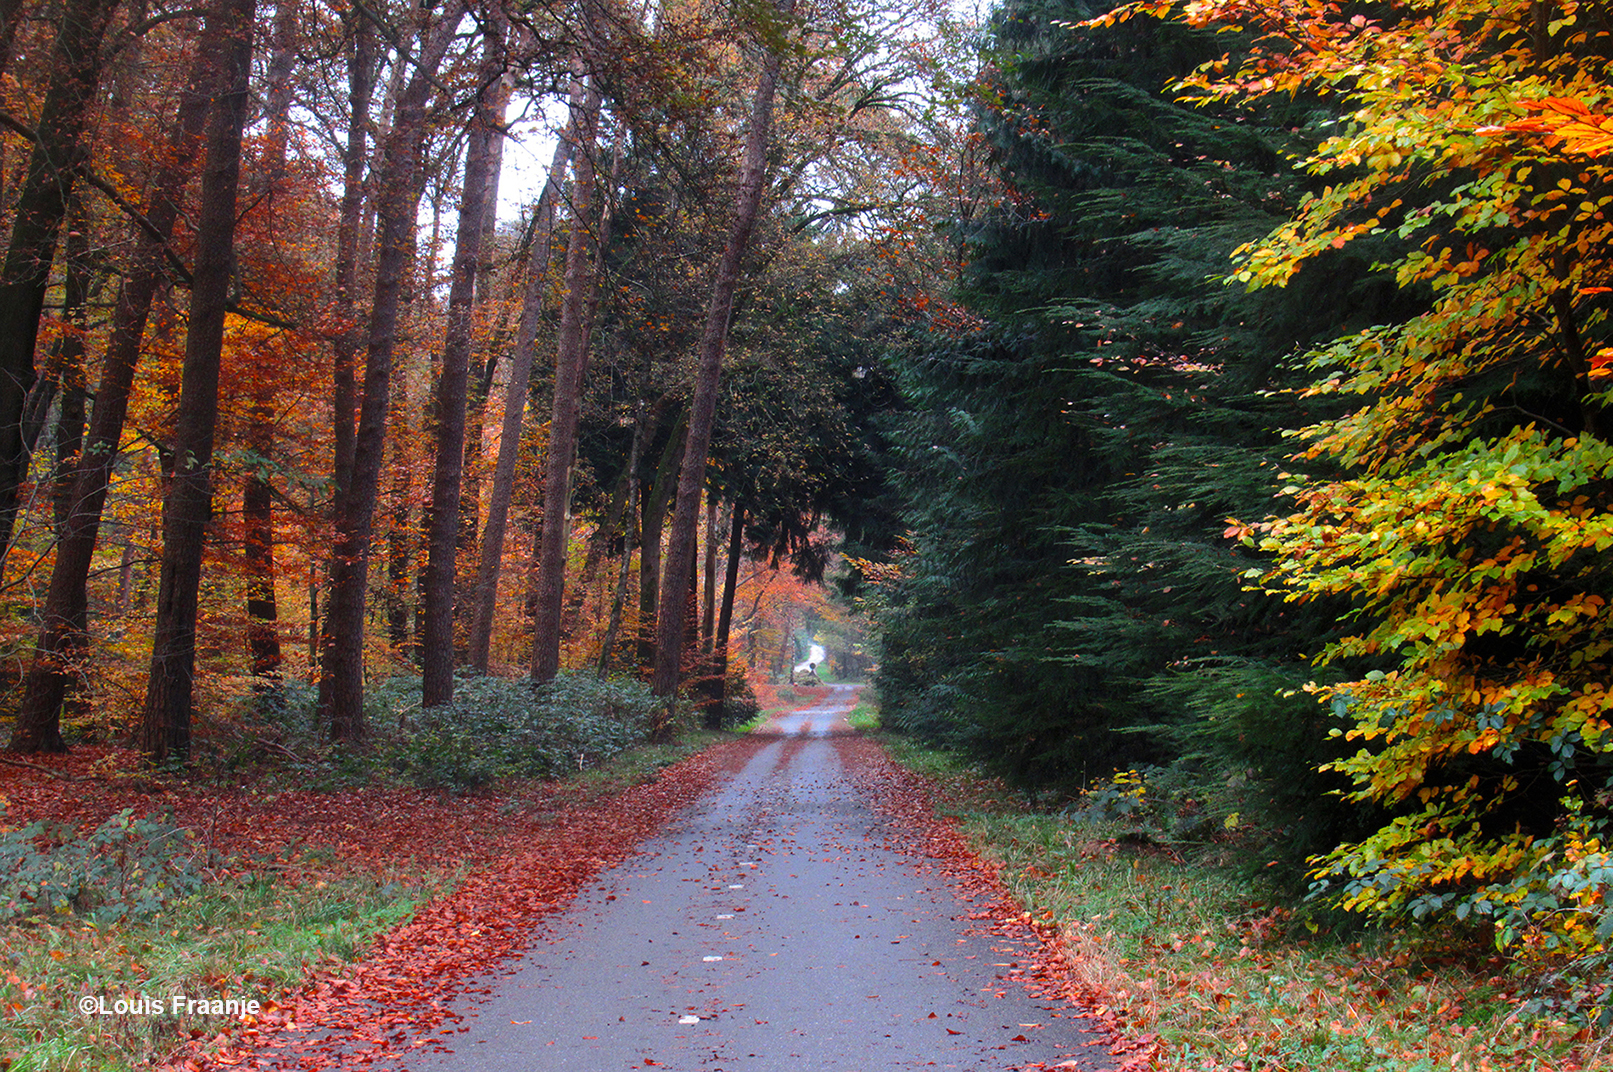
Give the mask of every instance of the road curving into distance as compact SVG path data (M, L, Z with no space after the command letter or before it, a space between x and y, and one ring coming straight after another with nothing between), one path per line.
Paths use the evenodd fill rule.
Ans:
M477 985L486 992L456 1004L462 1030L442 1036L444 1051L411 1054L405 1066L414 1072L545 1072L552 1069L616 1070L654 1068L675 1072L799 1072L938 1068L996 1072L1029 1068L1112 1069L1115 1062L1077 1008L1061 998L1038 997L1018 981L1020 949L970 919L975 903L900 847L914 836L874 809L854 775L859 758L875 747L852 734L844 720L857 695L852 686L835 686L825 703L780 716L734 752L733 774L626 862L604 873L544 929L510 969Z

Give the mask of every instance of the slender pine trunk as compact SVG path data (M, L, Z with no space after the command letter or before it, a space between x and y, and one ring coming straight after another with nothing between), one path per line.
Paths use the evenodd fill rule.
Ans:
M499 450L489 496L488 516L482 534L475 597L476 601L468 651L469 664L486 674L490 657L492 627L497 609L497 593L531 373L536 351L536 336L542 317L556 203L572 149L573 125L558 139L544 188L534 211L528 253L528 275L514 349L511 357L501 426Z
M740 565L743 554L743 543L746 511L742 505L735 504L730 522L728 553L720 609L716 626L713 657L714 696L721 717L727 717L727 689L731 627Z
M275 395L278 384L269 376L254 378L252 402L248 414L247 443L252 459L246 472L242 495L243 554L246 577L245 607L247 620L246 635L250 669L256 688L273 694L279 690L282 665L276 582L272 471L275 446ZM263 156L262 192L271 213L275 211L286 167L299 0L279 0L273 26L273 46L267 73L266 113L270 133Z
M479 607L477 603L482 491L487 467L484 444L487 410L500 359L506 348L507 318L502 316L491 326L481 350L480 371L472 380L467 409L456 576L464 596L455 596L457 659L470 663L470 641ZM486 198L482 246L478 258L473 304L480 309L490 308L498 276L494 260L498 202L504 153L504 138L493 140ZM497 94L492 108L502 129L514 81L506 69L491 91ZM507 39L510 30L501 4L494 4L490 13Z
M598 258L592 256L595 235L590 233L596 200L595 157L600 100L597 90L590 84L579 114L577 149L573 166L573 214L568 242L560 323L557 334L556 365L545 479L543 517L536 568L537 597L534 612L534 642L531 665L532 679L540 683L553 679L559 670L565 563L571 528L570 500L572 471L588 357L586 313L590 288L598 285Z
M408 451L407 417L397 412L393 418L392 447L393 462L387 493L387 511L388 527L386 536L387 562L385 594L384 598L388 640L395 652L413 661L415 654L410 625L413 605L414 555L419 536L412 524L412 469L404 456Z
M639 611L638 664L645 676L652 672L656 656L655 622L660 590L663 534L667 509L677 484L678 460L682 453L686 428L686 414L681 414L661 456L649 495L641 494L641 536Z
M355 435L350 487L338 490L331 581L327 595L320 703L321 719L332 739L359 745L368 736L363 709L363 646L370 545L380 475L385 456L386 423L398 322L413 256L416 217L421 188L418 180L425 133L426 108L436 81L435 76L465 9L462 0L449 0L417 59L385 143L385 159L377 179L377 251L373 302L368 325L363 393Z
M626 472L627 482L624 500L623 548L606 633L601 649L598 676L602 680L609 676L621 628L635 545L635 525L631 517L640 488L638 473L647 432L647 421L641 405L634 426Z
M714 494L707 492L706 529L702 578L703 582L700 639L703 652L708 655L713 651L717 568L719 536L718 531L718 499Z
M63 318L65 330L57 341L54 372L59 400L55 440L56 457L52 481L53 529L58 540L65 534L73 504L72 493L84 440L86 417L87 389L85 361L89 303L91 291L90 238L91 223L80 189L75 188L69 199L69 231L65 244L66 268L63 295Z
M336 307L343 325L332 341L333 463L333 493L340 500L351 486L357 402L356 367L366 334L358 316L358 281L359 251L366 199L365 179L368 160L368 137L378 51L372 22L352 8L346 16L349 41L349 125L343 155L344 180L337 221L334 275Z
M358 398L356 367L366 332L358 314L359 266L368 205L366 175L369 156L368 146L378 50L374 25L357 8L348 8L343 21L348 70L348 130L343 152L343 188L335 231L334 296L340 325L332 339L332 493L329 510L334 529L338 514L350 496L355 448L355 427ZM329 640L329 595L339 568L333 555L326 566L325 616L319 615L319 584L311 572L309 588L309 670L311 680L317 683L319 710L329 712L334 679L325 672L325 650Z

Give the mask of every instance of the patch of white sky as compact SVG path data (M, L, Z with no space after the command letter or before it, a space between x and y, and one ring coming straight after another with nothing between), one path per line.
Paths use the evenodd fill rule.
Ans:
M515 223L532 209L546 183L560 128L566 116L566 103L554 97L518 98L512 102L511 116L505 141L499 183L497 218L501 226Z

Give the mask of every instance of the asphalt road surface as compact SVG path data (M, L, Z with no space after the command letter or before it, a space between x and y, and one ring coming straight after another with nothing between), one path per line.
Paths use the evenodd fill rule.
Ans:
M414 1054L406 1067L417 1072L530 1072L656 1068L674 1072L803 1072L807 1070L965 1069L986 1072L1032 1068L1112 1069L1114 1060L1086 1029L1079 1007L1033 995L1015 980L1015 952L967 918L977 906L898 848L903 833L870 806L846 771L847 749L867 746L849 737L844 720L856 690L838 685L827 703L776 719L740 770L630 859L605 873L539 935L513 969L483 983L490 993L455 1005L470 1030L444 1037L452 1052Z

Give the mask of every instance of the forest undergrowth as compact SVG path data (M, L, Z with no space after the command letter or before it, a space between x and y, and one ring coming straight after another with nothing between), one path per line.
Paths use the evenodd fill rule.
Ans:
M0 1067L12 1072L224 1065L248 1050L289 1047L316 1068L339 1059L298 1030L345 1039L347 1063L414 1045L445 1027L444 994L520 942L523 925L569 899L588 878L621 856L706 784L707 765L688 758L729 735L685 727L674 744L619 747L603 761L552 770L547 778L509 776L504 762L531 752L528 734L519 748L478 750L495 758L468 787L419 776L428 751L397 746L364 756L308 750L273 733L261 739L256 765L233 763L240 734L219 738L212 761L183 774L150 771L130 749L83 744L68 754L0 765ZM257 1014L221 1015L172 1004L174 999L257 1001ZM501 881L512 867L539 880ZM375 1017L377 999L390 1011Z
M1175 1072L1245 1072L1252 1069L1345 1072L1533 1072L1613 1069L1613 1044L1604 1013L1613 999L1604 980L1545 970L1523 972L1498 955L1474 955L1472 937L1427 931L1335 930L1339 920L1315 914L1270 891L1232 834L1188 845L1149 838L1131 824L1082 816L1078 800L1067 807L1035 803L951 755L887 733L880 738L893 760L935 781L939 813L955 821L976 852L1001 864L1001 879L1038 921L1061 930L1077 977L1130 1036L1158 1038L1153 1068Z

